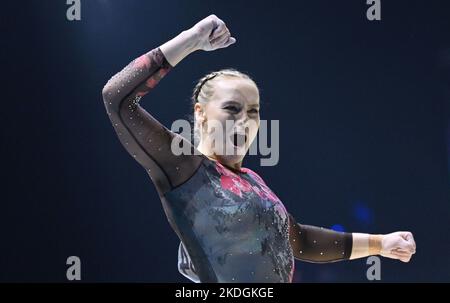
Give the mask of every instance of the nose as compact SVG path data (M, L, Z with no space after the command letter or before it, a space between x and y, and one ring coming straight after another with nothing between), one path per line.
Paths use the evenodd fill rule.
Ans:
M247 115L243 115L236 120L235 121L235 127L240 130L244 130L247 126L248 128L248 123L249 119Z
M242 111L236 120L236 124L244 125L248 124L248 122L250 119L248 113L247 113L244 111Z

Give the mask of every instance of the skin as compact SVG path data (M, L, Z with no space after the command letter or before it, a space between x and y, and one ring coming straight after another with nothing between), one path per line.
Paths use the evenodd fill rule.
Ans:
M196 117L199 123L207 124L218 120L220 124L228 119L236 122L241 131L248 123L257 121L256 126L249 126L249 143L254 140L259 124L259 114L254 116L250 111L250 107L259 105L259 93L255 84L244 79L221 78L217 83L213 97L205 105L196 104L194 108ZM183 32L160 46L161 50L170 64L175 66L188 55L198 50L211 51L227 47L236 42L236 38L232 37L224 22L215 15L210 15L197 23L191 28ZM353 243L350 259L355 259L375 255L380 255L388 258L397 259L403 262L409 262L412 256L416 251L416 245L412 233L408 231L402 231L386 234L352 233ZM210 145L210 134L202 132L199 147L199 151L214 160L235 170L240 169L245 153L237 156L225 155L219 155L215 149ZM238 112L225 108L224 102L231 99L235 100L241 108ZM246 144L244 151L249 150Z
M197 124L202 127L201 138L198 148L199 151L211 158L234 170L239 171L242 165L243 159L251 144L255 138L260 124L259 105L259 91L253 81L239 77L221 76L214 81L214 93L210 101L204 104L197 102L194 107ZM214 121L222 126L222 134L223 144L228 144L237 151L230 154L219 148L217 144L212 144L215 139L213 132L208 131L208 124L215 125L210 121ZM234 132L247 135L247 141L241 146L235 147L230 138ZM226 122L227 120L231 122L227 128ZM233 123L235 128L229 126Z

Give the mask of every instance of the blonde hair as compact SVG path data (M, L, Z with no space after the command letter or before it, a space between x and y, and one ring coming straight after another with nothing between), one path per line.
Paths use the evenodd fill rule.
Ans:
M214 78L218 78L219 76L223 76L236 77L250 80L256 84L254 80L247 74L239 71L233 68L228 68L215 71L211 72L200 79L199 80L194 88L191 99L193 107L197 102L205 104L203 103L209 102L209 98L211 98L214 92L214 81L209 81Z

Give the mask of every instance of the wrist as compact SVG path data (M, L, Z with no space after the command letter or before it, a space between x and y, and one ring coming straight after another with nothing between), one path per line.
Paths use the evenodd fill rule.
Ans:
M196 51L199 50L199 35L198 31L194 28L190 28L180 33L181 36L182 34L186 42L186 46L189 52L191 52L191 53Z
M180 33L176 36L159 47L161 51L164 55L166 59L173 67L176 65L188 55L196 50L197 50L197 44L196 35L195 31L191 30L187 30Z
M352 233L352 251L350 257L350 259L355 259L359 258L366 257L369 255L369 234L365 233Z
M369 254L372 255L378 255L380 254L382 249L382 245L383 235L379 234L373 234L369 235Z

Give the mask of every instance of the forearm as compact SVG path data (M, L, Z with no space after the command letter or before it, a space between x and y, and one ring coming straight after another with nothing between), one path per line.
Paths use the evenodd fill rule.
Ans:
M155 48L134 59L121 70L108 80L102 91L103 99L108 112L118 112L121 106L126 105L124 101L128 98L128 103L136 97L142 97L157 85L157 84L171 69L170 63L166 60L159 48Z
M344 260L348 260L352 251L352 234L314 226L297 223L291 214L289 216L290 220L289 237L294 256L297 259L310 262L319 263L326 263Z
M172 67L176 65L189 54L197 50L197 40L196 33L194 30L190 29L182 32L170 40L163 44L159 47L165 57Z
M380 254L382 246L382 235L375 234L359 233L352 233L352 251L349 259L354 259L366 257L372 255L376 255Z
M137 94L142 96L148 92L159 80L164 75L173 67L189 54L197 50L196 39L196 32L191 29L184 31L160 46L153 49L133 60L119 72L112 77L103 88L103 96L112 106L116 105L131 92L135 89ZM169 65L163 63L164 58ZM150 78L155 75L155 80ZM162 53L158 53L158 48Z

